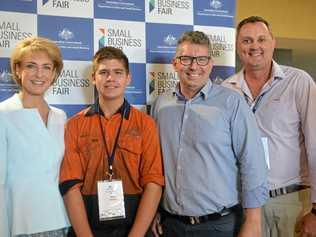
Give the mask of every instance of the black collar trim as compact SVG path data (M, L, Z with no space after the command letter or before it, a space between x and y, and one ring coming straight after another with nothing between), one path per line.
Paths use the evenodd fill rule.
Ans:
M104 116L104 114L100 107L98 98L95 102L95 103L91 105L85 113L85 116L91 116L97 114ZM116 113L118 113L122 114L125 119L128 120L129 118L131 107L131 106L127 100L125 98L124 101L122 105L118 110Z

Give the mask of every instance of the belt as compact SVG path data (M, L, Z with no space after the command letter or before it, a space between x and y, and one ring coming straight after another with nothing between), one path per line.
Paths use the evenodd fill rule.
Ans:
M193 225L200 224L204 222L212 220L216 220L220 218L228 215L238 210L241 210L241 206L242 205L238 204L234 206L229 208L223 208L223 210L219 212L201 216L184 216L180 215L172 214L164 210L159 210L161 214L162 218L168 217L176 219L184 223L185 224Z
M278 196L283 195L294 192L309 188L310 188L310 186L304 185L293 184L288 186L279 188L278 189L270 190L269 193L270 198L273 198Z

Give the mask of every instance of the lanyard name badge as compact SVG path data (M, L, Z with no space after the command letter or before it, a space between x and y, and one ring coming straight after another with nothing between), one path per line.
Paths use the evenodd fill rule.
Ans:
M118 219L122 219L126 217L125 213L125 209L123 189L122 180L118 179L113 179L113 164L115 156L115 152L117 147L118 140L120 133L125 112L125 106L123 106L123 111L121 114L121 120L118 131L116 136L114 145L111 154L109 154L108 150L101 120L99 114L99 121L102 133L104 143L106 151L108 163L108 170L107 175L108 179L97 182L98 199L99 213L99 220L104 221Z

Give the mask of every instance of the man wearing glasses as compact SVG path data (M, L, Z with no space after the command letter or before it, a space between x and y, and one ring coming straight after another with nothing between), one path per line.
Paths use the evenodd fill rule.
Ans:
M211 48L210 41L204 33L197 31L185 32L178 41L176 52L173 62L173 66L179 77L179 82L174 93L165 94L157 98L152 107L152 114L158 123L164 161L165 181L165 188L160 210L157 214L152 226L152 231L156 237L160 235L174 237L180 236L219 237L223 236L228 237L236 236L249 237L261 237L261 229L260 208L266 201L268 196L267 187L267 172L261 139L253 116L242 97L233 91L218 85L213 84L209 78L213 66L213 62L210 56ZM242 208L245 208L245 219L243 219Z

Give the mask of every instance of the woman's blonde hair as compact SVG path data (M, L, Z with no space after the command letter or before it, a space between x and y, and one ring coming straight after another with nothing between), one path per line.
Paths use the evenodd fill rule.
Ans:
M63 64L62 55L60 50L56 43L46 38L40 37L29 37L19 42L16 46L11 56L10 63L12 75L14 80L21 86L21 78L17 74L17 68L21 63L21 61L25 55L32 53L41 52L45 52L48 56L53 62L54 68L56 73L53 82L55 82L60 74L63 68Z

